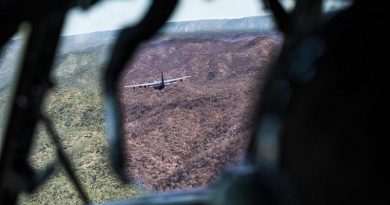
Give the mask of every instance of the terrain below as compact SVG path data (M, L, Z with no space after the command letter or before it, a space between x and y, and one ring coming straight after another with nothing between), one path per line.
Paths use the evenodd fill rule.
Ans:
M128 173L151 190L158 191L204 187L214 182L221 174L223 168L237 162L243 155L253 126L251 121L254 104L260 96L262 83L264 79L267 66L276 55L281 42L280 37L276 35L254 34L230 34L230 35L177 38L166 36L161 36L142 46L135 58L123 75L120 83L121 87L121 107L124 123L126 142ZM166 79L188 76L192 77L160 91L149 88L130 89L123 86L159 80L161 71Z

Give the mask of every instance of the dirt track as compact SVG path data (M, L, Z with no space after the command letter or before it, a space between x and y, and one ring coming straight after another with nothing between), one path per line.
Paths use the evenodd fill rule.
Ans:
M124 126L129 167L128 172L151 190L158 191L206 186L216 180L221 173L223 167L238 161L243 154L252 127L250 110L260 93L259 87L263 81L266 67L275 55L280 44L280 38L276 36L265 36L258 34L243 34L230 36L203 38L181 38L161 37L143 46L139 53L122 78L121 85L126 85L159 80L159 72L163 71L166 79L189 75L193 76L188 80L166 88L161 91L150 89L121 89L122 112L125 122Z

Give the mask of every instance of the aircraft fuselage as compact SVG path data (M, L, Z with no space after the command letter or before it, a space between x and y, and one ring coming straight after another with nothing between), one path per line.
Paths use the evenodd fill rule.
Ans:
M164 89L165 88L165 84L163 83L158 84L160 85L154 86L153 85L153 89L160 90Z

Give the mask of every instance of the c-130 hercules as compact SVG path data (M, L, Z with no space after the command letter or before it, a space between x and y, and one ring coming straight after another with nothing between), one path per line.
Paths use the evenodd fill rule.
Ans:
M186 76L178 78L166 80L164 80L163 72L161 72L161 80L159 81L155 81L151 83L147 83L141 84L132 85L124 86L126 88L134 88L132 89L140 88L145 88L150 87L154 89L160 90L164 89L166 85L169 85L177 83L177 81L182 81L187 78L189 78L192 76Z

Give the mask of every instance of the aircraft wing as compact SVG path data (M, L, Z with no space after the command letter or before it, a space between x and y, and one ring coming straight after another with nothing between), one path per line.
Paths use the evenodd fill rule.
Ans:
M190 76L186 76L182 77L173 79L165 80L164 83L167 84L171 84L178 81L182 81L184 79L192 77Z
M174 82L170 82L166 83L164 82L165 85L177 84L177 82L175 80Z
M129 85L123 87L128 88L139 88L146 87L144 88L148 87L152 87L155 86L159 84L158 82L155 82L151 83L145 83L143 84Z

